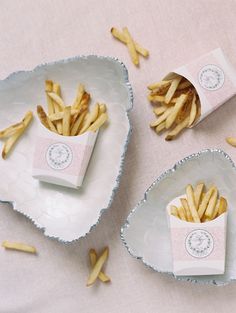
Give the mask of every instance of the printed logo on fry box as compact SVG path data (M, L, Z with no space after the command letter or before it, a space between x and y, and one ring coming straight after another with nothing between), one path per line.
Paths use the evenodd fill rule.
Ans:
M218 48L194 60L188 64L180 67L167 75L164 79L172 78L173 73L179 74L189 80L195 88L199 96L201 108L201 114L197 122L199 122L225 102L229 99L236 94L236 71L230 63L220 48Z
M38 180L73 188L81 187L96 140L98 132L87 132L79 136L62 136L54 133L45 128L43 125L39 124L38 135L35 144L35 149L33 159L33 163L32 176Z
M186 198L186 195L181 195L170 202L167 206L167 212L171 237L173 265L173 272L175 276L183 275L181 276L192 275L212 275L223 274L225 270L226 233L227 217L227 211L212 221L201 223L186 222L174 216L170 215L170 206L174 205L178 207L181 206L180 198Z

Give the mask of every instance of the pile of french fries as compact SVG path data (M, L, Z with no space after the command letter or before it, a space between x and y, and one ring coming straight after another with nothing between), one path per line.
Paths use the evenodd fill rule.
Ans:
M6 159L9 154L19 139L23 134L28 127L33 118L33 113L29 110L25 115L23 119L19 122L8 127L1 131L0 132L0 139L5 141L4 142L2 153L2 159Z
M40 120L43 125L51 131L64 136L75 136L80 135L88 131L96 131L106 122L108 118L106 105L104 104L96 103L90 111L89 110L90 94L86 92L84 87L81 83L78 87L77 94L73 104L68 106L66 106L61 95L61 89L59 84L54 82L50 80L46 80L45 85L45 90L47 99L48 113L46 113L41 105L37 105L37 113Z
M125 43L126 44L132 61L134 65L139 66L139 55L141 55L146 58L147 57L149 56L149 51L141 46L140 44L134 41L127 27L124 27L120 32L117 28L113 27L111 29L111 33L113 36L114 37L123 43Z
M109 252L109 248L107 247L106 247L99 258L97 256L96 250L94 249L90 249L89 254L90 261L91 267L92 268L89 276L87 282L87 286L91 286L92 285L96 282L97 278L102 282L106 283L111 281L111 280L102 270L103 266L106 261L108 257Z
M157 117L157 119L150 123L150 127L154 129L156 132L158 134L165 130L168 131L167 135L165 138L166 141L172 140L185 128L192 126L199 117L201 113L200 112L200 103L198 95L194 87L188 80L181 76L173 73L168 80L163 80L159 82L149 85L148 88L150 90L150 94L148 96L148 100L152 103L154 107L153 111Z
M196 185L194 190L191 184L187 185L186 190L186 198L181 198L180 200L182 205L179 207L172 205L170 213L174 216L184 221L198 223L208 222L215 219L222 214L227 211L227 201L224 197L220 196L218 191L216 187L212 186L207 190L204 183L200 183Z

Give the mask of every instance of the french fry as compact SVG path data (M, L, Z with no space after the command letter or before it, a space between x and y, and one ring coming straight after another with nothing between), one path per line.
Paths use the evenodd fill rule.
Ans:
M48 94L49 96L60 108L62 111L65 107L65 105L63 99L57 94L53 92L49 92Z
M162 80L162 81L151 84L147 86L148 89L152 91L160 87L169 87L171 83L171 80Z
M178 99L172 111L169 115L166 120L166 128L169 129L173 124L179 112L185 103L187 99L188 96L184 94L182 94Z
M85 92L85 90L84 85L80 84L79 85L77 91L76 99L75 100L72 106L72 109L80 109L79 106L83 96Z
M215 188L213 192L212 193L211 197L209 201L205 212L205 216L209 218L209 219L213 219L212 218L216 204L217 200L218 192L216 188Z
M54 108L53 101L48 94L48 93L53 91L53 82L50 80L46 80L45 83L45 90L47 99L48 109L48 114L53 114L54 112Z
M178 77L172 80L171 84L168 90L168 91L165 96L165 103L168 104L171 100L174 95L175 92L182 78L181 76Z
M96 120L87 130L87 131L91 131L95 132L98 129L108 120L108 116L107 113L102 113Z
M101 271L104 264L108 257L109 252L108 248L109 247L105 248L103 252L99 258L98 259L89 276L87 282L87 286L90 286L94 284L98 276Z
M63 110L62 112L55 113L51 115L49 115L49 119L53 122L55 121L55 122L63 119L64 114ZM85 110L82 110L72 109L71 111L71 115L73 116L78 114L81 113L83 113L81 112Z
M8 127L1 131L0 132L0 138L6 138L12 135L16 132L22 129L23 127L24 129L24 126L22 122L18 123L17 123Z
M180 83L177 88L177 90L182 90L187 88L188 87L192 86L191 82L187 81L183 81L185 82Z
M6 248L5 249L21 251L23 252L35 254L37 253L36 248L33 246L28 245L23 243L15 242L3 241L2 243L2 247Z
M212 194L216 188L213 185L206 193L203 198L199 206L198 213L198 214L200 218L200 220L203 216L205 212L210 199Z
M156 133L159 133L165 129L166 123L164 120L163 122L158 125L155 129Z
M96 249L90 249L89 253L90 261L92 268L94 267L97 261L97 254L95 250ZM106 283L111 281L111 279L103 272L101 270L98 276L98 277L102 282Z
M22 121L22 123L24 127L16 132L5 141L2 152L2 158L5 159L6 159L12 149L18 140L22 135L29 125L33 118L33 113L30 111L28 111Z
M166 119L173 110L173 107L168 108L162 115L161 115L155 120L157 121L155 121L151 123L150 122L150 127L155 127L162 123L162 122L166 120Z
M219 202L218 213L217 211L218 215L219 216L227 211L227 201L224 197L220 197L219 201L220 203Z
M197 209L196 208L194 197L194 194L193 189L191 185L187 185L186 189L186 193L188 205L194 222L196 223L200 223L200 220Z
M91 112L90 112L86 121L85 122L85 123L79 133L80 134L84 133L97 118L98 117L99 109L99 104L97 103L93 108Z
M191 212L189 208L189 206L187 200L183 198L180 199L180 200L183 207L185 209L187 221L189 222L193 222L193 220Z
M64 109L64 113L62 123L63 132L61 133L65 136L70 136L70 129L71 113L71 106L66 106Z
M56 128L52 122L46 114L42 106L40 105L38 105L37 108L37 113L41 121L41 122L45 127L54 132L57 133L57 129Z
M87 111L85 111L79 115L77 119L74 123L71 129L71 136L74 136L78 134L79 133L79 129L82 124L83 121L85 116L87 113Z
M202 194L204 187L204 183L200 183L195 187L194 194L195 203L197 210L198 210Z
M123 33L125 37L126 41L126 42L130 56L134 65L138 66L139 64L139 57L135 48L135 45L133 40L131 36L127 27L124 27L123 29Z
M195 94L194 94L191 106L190 116L189 123L188 127L189 126L191 126L194 122L196 118L197 112L196 96Z
M164 105L162 105L162 106L154 108L153 111L156 115L161 115L162 114L167 110L168 106Z
M166 141L169 141L174 139L182 130L188 126L189 120L189 116L187 116L182 122L177 125L174 129L169 132L165 138Z
M172 205L171 206L171 213L170 211L171 215L172 215L178 218L179 218L178 208L176 206Z
M111 30L112 35L117 39L126 44L127 44L127 40L124 34L114 27L112 27ZM149 53L149 51L141 46L136 42L134 42L134 45L137 52L141 55L145 57L148 57Z
M234 137L227 137L226 139L227 143L234 147L236 147L236 138Z
M178 214L181 220L186 221L187 221L185 214L185 212L183 207L179 207L178 209L177 207L178 213Z
M53 83L53 92L59 96L61 96L61 92L60 85L56 83ZM59 134L62 135L62 121L60 120L56 121L55 120L56 127ZM53 102L54 106L55 113L57 113L61 111L62 111L62 110L59 105L55 102Z
M99 115L101 115L101 114L106 112L107 111L106 104L99 104Z

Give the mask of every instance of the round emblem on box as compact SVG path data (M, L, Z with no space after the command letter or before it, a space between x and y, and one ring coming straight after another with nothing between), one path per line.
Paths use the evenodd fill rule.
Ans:
M54 143L49 146L46 153L46 159L49 166L53 169L57 170L61 170L67 168L71 163L73 158L73 154L71 148L67 145L63 143Z
M189 233L185 241L185 247L188 253L192 256L196 258L203 258L209 256L213 250L214 246L214 242L213 238L211 234L205 230L198 229Z
M225 78L223 70L219 67L215 65L211 64L205 66L199 71L198 78L200 85L205 89L214 91L217 90L223 86Z

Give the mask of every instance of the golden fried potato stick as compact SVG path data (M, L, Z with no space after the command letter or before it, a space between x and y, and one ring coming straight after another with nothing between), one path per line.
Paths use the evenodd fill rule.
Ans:
M162 115L161 115L154 121L150 123L150 127L155 127L162 123L162 122L166 120L166 119L173 110L173 107L168 108Z
M203 198L199 206L198 213L198 214L200 218L201 220L205 212L210 199L212 194L216 189L213 185L206 193Z
M178 208L174 205L171 205L170 210L170 214L178 218L179 218Z
M0 138L6 138L12 135L16 132L22 129L23 127L24 129L24 126L21 121L20 123L17 123L10 126L1 131L0 132Z
M135 48L135 45L133 40L131 36L127 27L124 27L123 29L123 33L125 37L126 41L126 42L130 56L134 65L138 66L139 64L139 57Z
M62 110L66 107L65 106L63 99L57 94L53 92L49 92L48 94L51 99L60 107L60 110Z
M49 118L41 105L38 105L37 108L37 113L40 120L43 125L50 130L56 133L57 133L57 129L56 128L52 122Z
M83 121L87 113L87 109L86 111L82 112L75 121L71 129L71 136L74 136L78 134L79 133L79 129L82 124Z
M158 88L163 87L167 87L171 85L171 80L164 80L148 85L147 88L152 91Z
M191 82L187 81L183 81L185 82L180 83L178 87L177 86L177 90L182 90L188 87L192 86Z
M200 202L202 195L204 187L205 186L204 183L201 183L197 184L197 185L194 190L194 197L197 210L199 209Z
M71 106L66 106L64 109L64 113L62 123L62 127L63 129L62 134L65 136L70 136L70 130L71 114Z
M209 201L205 212L205 216L210 219L212 219L212 218L214 211L217 201L218 193L218 189L217 191L216 187L212 193L211 197Z
M64 113L64 111L56 113L55 113L51 115L49 115L49 117L50 121L54 122L54 121L56 122L63 119ZM71 111L71 115L73 116L78 114L82 112L83 111L85 110L80 110L74 109L72 110Z
M83 96L85 92L85 90L84 85L80 84L79 85L77 91L76 99L75 100L72 106L72 109L80 109L79 106Z
M35 247L33 246L28 245L23 243L15 242L10 242L6 240L2 242L2 247L3 247L10 250L15 250L29 253L36 254L36 252L37 252Z
M177 125L174 129L169 132L165 138L166 141L169 141L174 139L182 130L188 126L189 120L189 116L187 116L182 122Z
M90 249L89 253L90 261L92 268L94 267L97 261L97 254L95 250L96 249ZM103 272L101 270L98 276L98 277L102 282L106 283L111 281L110 277L109 277Z
M182 94L178 99L170 115L167 117L166 122L166 128L169 129L173 124L176 118L183 106L187 100L188 96L184 94Z
M213 220L217 217L220 204L220 199L218 199L215 206L211 219L210 219L206 217L205 219Z
M102 268L108 257L109 251L108 247L106 247L101 255L98 259L89 276L87 282L87 286L90 286L94 284L98 276L102 269Z
M164 102L165 100L165 96L163 95L157 95L149 94L147 98L150 102L157 103L161 103L165 105L167 104ZM178 98L172 98L169 104L170 105L172 105L176 103Z
M82 128L79 133L80 134L84 133L95 120L97 119L99 111L99 105L97 102L96 104L93 108L91 112L88 114L88 118L86 119L84 124Z
M157 116L163 114L168 108L168 106L166 105L162 105L162 106L154 108L153 111Z
M170 103L171 100L174 95L177 88L182 78L181 76L176 77L178 78L173 79L169 88L165 96L165 102L166 104Z
M45 83L45 90L47 99L48 109L48 114L52 114L54 113L54 109L53 100L49 97L48 93L53 91L53 82L50 80L46 80Z
M106 112L107 111L106 104L102 103L103 104L99 104L99 115L101 115L101 114Z
M56 83L54 83L53 86L53 92L59 96L61 96L61 92L60 85ZM60 120L56 121L55 122L57 130L57 131L61 136L62 134L62 121ZM62 110L58 104L54 101L53 101L55 113L59 113L61 110L62 112Z
M127 40L124 34L114 27L112 27L111 30L112 35L117 39L126 44L127 44ZM146 57L148 57L149 53L149 51L141 46L136 42L134 40L134 45L137 52L143 56Z
M33 118L33 113L30 111L28 111L22 121L22 123L24 127L16 132L5 141L2 152L2 158L5 159L9 154L12 149L18 140L27 128L32 120Z
M236 147L236 138L234 137L227 137L226 140L227 143L234 147Z
M107 113L102 113L91 125L87 130L88 131L92 131L94 132L98 129L108 120L108 116Z
M192 214L191 214L187 200L185 198L181 198L180 200L183 207L185 209L187 221L189 222L193 222Z
M196 96L194 93L193 99L191 105L191 109L190 114L189 125L187 126L191 126L194 122L196 119L197 111Z
M162 123L158 125L155 129L156 133L159 133L164 130L166 126L166 122L164 120Z
M187 221L185 214L185 212L183 207L179 207L178 209L177 207L178 213L178 214L181 220L186 221Z
M197 209L196 208L194 197L194 194L192 186L190 185L191 184L187 185L186 189L186 193L188 205L194 222L196 223L200 223L200 220Z
M227 202L227 201L224 197L220 197L219 202L220 202L219 205L218 210L217 214L218 212L218 216L226 212L227 210L227 205L228 207Z

